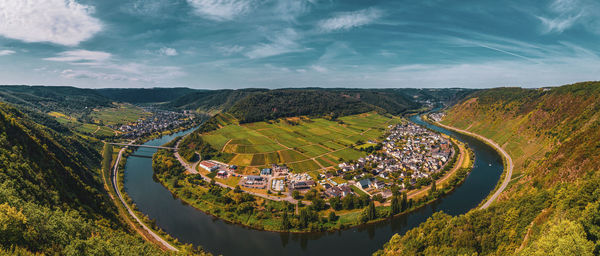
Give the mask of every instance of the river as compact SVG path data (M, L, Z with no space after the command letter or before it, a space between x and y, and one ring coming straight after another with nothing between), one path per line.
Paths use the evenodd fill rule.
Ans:
M206 250L216 255L315 255L369 255L381 248L396 233L403 233L423 222L435 212L440 211L453 215L462 214L477 206L495 187L503 170L503 164L500 155L489 146L473 138L426 123L418 116L412 116L411 121L457 138L467 144L475 152L476 161L473 169L463 184L450 194L439 200L408 214L378 223L336 232L303 234L294 234L259 231L222 221L195 209L176 198L159 183L153 180L152 160L148 158L130 156L126 162L124 185L127 192L141 212L156 220L157 225L181 242L202 246ZM191 131L184 131L147 142L146 144L156 146L165 144L173 139ZM134 153L136 155L151 156L157 149L141 148Z

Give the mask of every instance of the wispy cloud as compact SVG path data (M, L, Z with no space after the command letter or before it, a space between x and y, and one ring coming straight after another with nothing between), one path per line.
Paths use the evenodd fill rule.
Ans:
M537 18L541 21L544 28L543 27L543 32L546 33L550 33L554 32L561 33L567 29L568 29L574 25L579 18L580 20L581 14L577 14L579 15L564 17L559 17L551 19L539 16Z
M270 43L262 43L253 47L250 51L244 54L249 58L253 59L269 57L293 52L299 52L308 50L308 48L303 47L297 42L301 37L295 30L291 29L285 29L285 30L275 35L271 38L269 38Z
M244 46L236 45L231 45L229 46L215 46L214 48L222 54L226 56L229 56L240 52L244 50L245 48Z
M366 25L372 23L378 19L382 16L383 12L378 9L374 8L367 9L351 12L347 12L339 13L333 17L322 21L318 25L320 29L327 32L331 31L342 30L346 30Z
M112 55L110 53L98 51L78 50L74 50L70 51L65 51L60 53L55 57L44 58L44 60L53 61L63 62L84 63L89 63L93 62L93 63L106 61L110 59Z
M0 56L4 56L13 54L16 52L12 50L0 50Z
M165 56L174 56L178 55L178 53L176 49L167 47L161 47L158 51L159 54Z
M28 0L5 0L0 2L0 35L2 36L27 42L49 42L62 45L73 46L77 45L81 42L87 40L102 29L102 25L100 21L92 16L94 8L87 5L80 4L73 0L48 0L44 1Z
M207 19L218 21L222 21L231 20L250 11L253 7L253 2L250 0L187 0L188 3L193 7L196 14Z
M536 16L541 23L543 33L561 33L579 24L595 33L600 33L600 2L593 0L553 0L548 6L549 14L541 15Z

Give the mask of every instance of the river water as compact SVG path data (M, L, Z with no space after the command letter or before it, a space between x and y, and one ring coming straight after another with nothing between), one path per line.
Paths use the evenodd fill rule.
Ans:
M152 159L142 157L130 156L126 162L124 185L127 192L141 212L156 220L157 225L181 242L202 246L206 250L216 255L314 255L369 255L381 248L396 232L401 234L423 222L435 212L440 211L453 215L462 214L477 206L491 191L498 181L503 170L503 165L500 155L484 143L470 137L429 124L421 120L419 116L412 116L411 121L442 133L448 134L466 143L474 151L476 159L474 168L463 184L450 194L433 203L408 214L378 223L336 232L307 234L294 234L259 231L222 221L195 209L176 198L159 183L153 180ZM147 142L146 144L156 146L165 144L175 138L192 131L184 131ZM157 149L139 148L134 155L151 156Z

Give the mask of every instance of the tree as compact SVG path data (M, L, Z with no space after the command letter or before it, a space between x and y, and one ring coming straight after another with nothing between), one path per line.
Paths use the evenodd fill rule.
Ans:
M233 192L235 193L239 193L243 192L239 185L235 185L237 186L235 187Z
M291 226L291 224L289 220L287 210L285 210L283 211L282 220L282 226L284 230L288 230Z
M362 220L363 222L367 222L371 220L373 220L377 218L377 214L375 206L373 201L371 201L367 207L363 212L362 216Z
M429 192L430 197L431 196L435 194L436 190L436 184L435 180L432 180L431 188Z
M584 230L581 224L567 220L562 220L557 223L552 223L550 228L545 232L541 236L538 240L532 243L531 246L522 252L523 255L593 255L594 243L586 239Z
M333 197L329 199L329 203L332 208L337 211L342 209L342 203L340 197Z
M307 209L305 208L304 208L300 210L299 221L299 227L301 228L305 228L308 226L309 220L309 214Z
M391 207L390 212L392 216L401 212L402 211L400 201L398 197L399 196L393 196L391 202Z
M295 199L299 199L300 198L300 194L298 190L294 190L292 193L292 197Z
M332 222L336 221L337 217L334 211L331 211L329 214L328 218L329 222Z
M401 211L403 211L407 209L408 209L407 195L406 192L403 192L402 194L401 207Z

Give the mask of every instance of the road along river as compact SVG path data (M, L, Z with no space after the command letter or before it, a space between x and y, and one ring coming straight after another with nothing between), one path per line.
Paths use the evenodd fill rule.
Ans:
M294 234L259 231L222 221L195 209L176 198L159 183L153 180L152 159L132 156L127 159L124 183L125 189L140 211L156 220L157 225L179 241L201 246L215 255L339 255L369 255L382 247L395 233L403 233L423 222L435 212L440 211L453 215L463 214L480 204L496 186L503 170L502 158L492 147L474 138L426 123L418 116L412 116L411 121L456 138L466 143L475 153L475 166L463 184L450 194L430 204L410 213L389 220L337 232L321 233ZM191 131L188 130L147 142L146 145L159 146ZM134 155L151 156L157 149L139 148Z

